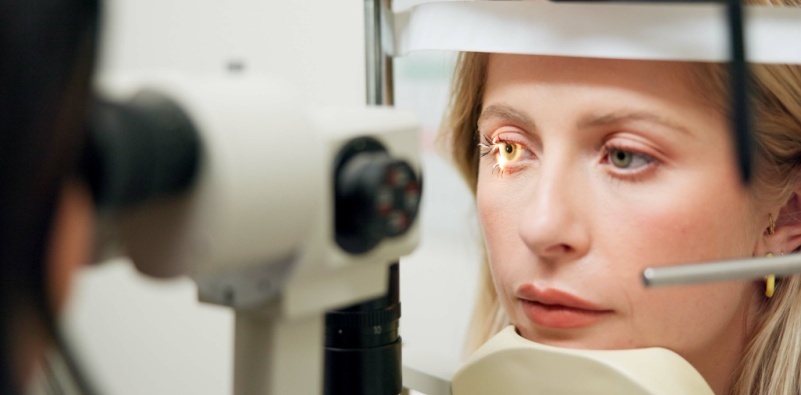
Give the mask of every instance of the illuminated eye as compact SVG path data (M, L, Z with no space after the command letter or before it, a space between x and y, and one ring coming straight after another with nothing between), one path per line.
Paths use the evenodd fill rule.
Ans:
M517 144L506 143L502 143L500 148L500 152L502 156L504 161L513 161L517 159L520 155L521 150Z

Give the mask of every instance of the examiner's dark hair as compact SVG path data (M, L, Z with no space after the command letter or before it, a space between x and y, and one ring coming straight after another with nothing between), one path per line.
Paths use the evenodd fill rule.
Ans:
M59 337L55 328L53 308L47 295L45 259L55 202L64 180L75 170L84 138L85 122L90 93L90 77L94 60L98 10L98 0L0 0L0 394L18 394L25 386L15 374L17 362L13 358L11 347L19 340L19 332L29 330L21 317L30 317L59 343Z

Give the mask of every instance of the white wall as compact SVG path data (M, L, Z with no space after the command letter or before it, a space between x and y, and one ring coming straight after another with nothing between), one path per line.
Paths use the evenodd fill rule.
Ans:
M227 72L229 64L233 62L244 65L244 72L266 72L284 77L301 90L313 103L347 105L364 103L364 54L362 1L305 0L301 1L215 0L106 0L104 8L103 36L99 72L139 71L168 68L191 72Z

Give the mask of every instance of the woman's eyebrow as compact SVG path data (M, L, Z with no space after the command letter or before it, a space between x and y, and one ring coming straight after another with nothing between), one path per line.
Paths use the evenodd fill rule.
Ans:
M659 115L650 112L642 111L623 111L621 112L613 112L601 115L593 114L582 117L577 123L578 129L583 129L607 126L637 121L654 123L680 132L686 134L691 134L688 128L678 123ZM478 125L491 119L496 118L513 122L530 131L536 130L536 124L528 115L508 105L502 104L489 106L483 109L477 122Z
M492 105L483 109L477 122L479 124L493 118L498 118L516 123L520 126L529 130L534 130L536 127L534 121L524 113L508 105Z
M629 122L640 121L648 122L656 124L687 134L691 134L688 128L673 121L652 113L639 111L632 112L617 112L601 115L588 115L579 120L577 124L579 129L583 129L596 127L607 126Z

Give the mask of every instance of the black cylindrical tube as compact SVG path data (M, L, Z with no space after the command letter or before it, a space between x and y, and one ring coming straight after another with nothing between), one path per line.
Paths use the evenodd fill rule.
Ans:
M90 187L96 204L100 209L112 209L129 208L152 199L182 192L190 188L196 177L200 165L202 144L199 133L189 116L178 103L165 96L153 91L141 91L128 102L121 103L99 100L95 101L88 127L88 140L84 150L82 172Z
M324 394L329 395L396 395L402 391L401 364L401 341L398 330L400 316L399 283L399 269L397 262L389 267L389 283L387 295L339 310L328 312L326 316Z
M749 91L750 77L746 55L744 23L744 8L740 0L728 0L727 5L727 17L729 29L731 58L729 64L731 93L732 97L731 118L737 157L739 158L738 163L743 182L747 185L751 178L754 149L754 143L751 131L751 119L749 109Z

